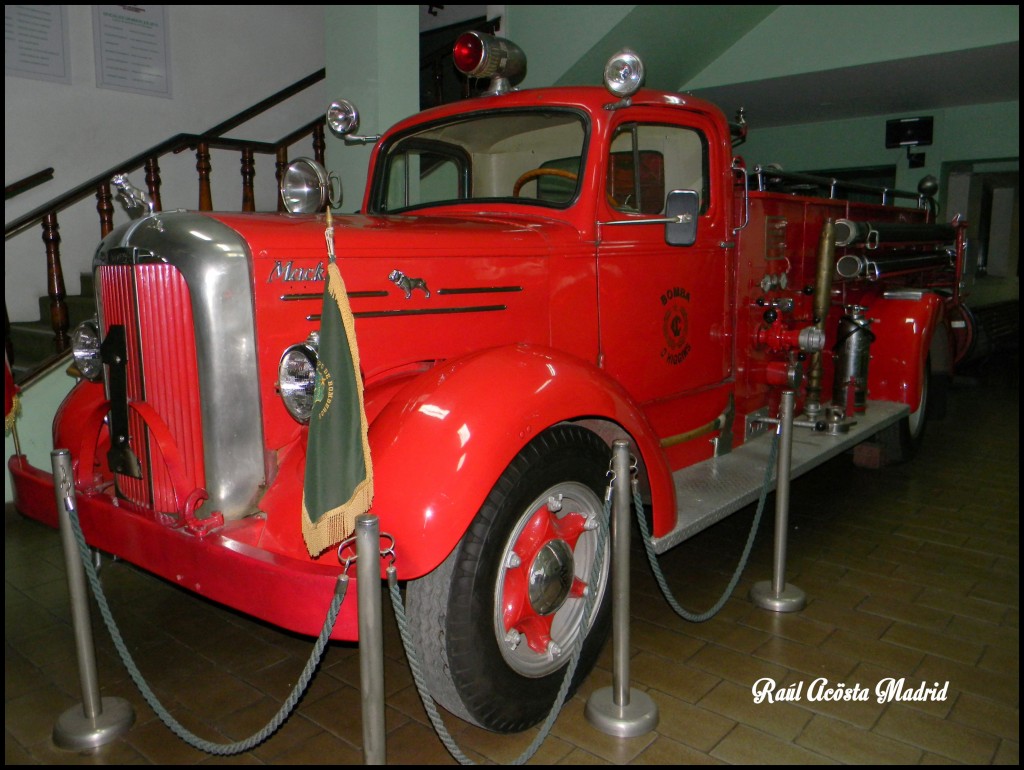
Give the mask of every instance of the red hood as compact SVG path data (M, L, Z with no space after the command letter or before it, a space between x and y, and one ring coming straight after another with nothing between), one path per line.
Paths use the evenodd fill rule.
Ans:
M421 257L470 256L492 253L500 246L500 253L531 255L548 254L554 242L579 242L579 234L572 226L556 220L539 217L503 215L499 218L483 213L470 216L465 215L395 216L345 215L333 217L337 258L409 255ZM215 213L210 215L242 234L258 258L260 249L289 248L305 251L311 246L324 250L325 215L297 216L274 214Z

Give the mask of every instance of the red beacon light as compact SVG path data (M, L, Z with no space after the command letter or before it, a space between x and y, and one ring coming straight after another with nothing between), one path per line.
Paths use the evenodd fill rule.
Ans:
M469 77L484 79L491 78L491 87L486 95L495 95L509 92L522 81L526 73L526 56L522 49L510 41L479 32L467 32L458 37L453 48L453 57L456 68Z

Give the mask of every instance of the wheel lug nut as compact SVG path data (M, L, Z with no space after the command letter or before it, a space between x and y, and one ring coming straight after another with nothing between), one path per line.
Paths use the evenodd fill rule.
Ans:
M547 502L548 510L553 513L556 513L562 510L563 494L558 494L553 496L549 496Z
M518 646L522 639L522 635L514 628L507 632L504 638L505 643L513 652Z
M506 567L513 569L518 567L522 564L521 559L516 552L512 551L509 555L506 561Z
M548 651L553 658L562 655L562 650L554 641L550 641L548 647Z

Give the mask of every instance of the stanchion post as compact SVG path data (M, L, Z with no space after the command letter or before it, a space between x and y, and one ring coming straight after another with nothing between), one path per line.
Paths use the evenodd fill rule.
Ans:
M84 567L80 551L72 530L69 512L75 510L75 497L70 453L65 449L58 449L51 453L56 503L66 568L82 698L82 704L71 707L58 718L53 730L53 739L56 746L63 749L78 751L98 747L112 741L128 730L134 722L134 710L124 698L100 697Z
M761 608L779 612L792 612L802 610L806 605L806 593L793 585L787 585L785 578L792 456L793 423L795 410L795 393L789 389L782 393L779 420L779 441L776 494L773 567L772 581L757 582L751 590L751 601Z
M384 709L383 632L380 563L379 519L373 515L363 514L356 517L355 530L357 563L359 647L360 665L364 765L382 765L386 763L386 737Z
M651 731L657 726L659 717L658 707L646 693L630 687L629 657L630 653L629 626L630 622L629 581L631 486L631 468L628 441L615 441L613 445L613 500L611 528L613 659L613 686L595 691L589 698L585 710L585 716L592 725L602 732L619 737L635 737Z

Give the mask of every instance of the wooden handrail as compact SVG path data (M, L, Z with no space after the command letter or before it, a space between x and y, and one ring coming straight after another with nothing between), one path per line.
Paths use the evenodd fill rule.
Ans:
M201 134L180 133L140 153L96 176L5 225L5 240L15 236L41 221L47 214L59 212L95 193L98 185L108 182L116 174L133 172L144 166L152 158L196 148L201 143L205 141L210 149L242 149L250 146L254 152L262 154L276 154L278 146L287 146L311 131L323 118L317 118L296 131L290 133L277 142L256 142L223 138L219 135L237 126L243 117L247 120L258 114L251 108ZM324 78L326 71L320 70L259 103L264 111Z
M54 173L54 169L50 167L30 175L9 185L5 185L5 200L8 200L34 187L53 179Z
M180 133L126 160L5 225L5 241L41 224L47 260L47 292L50 303L50 319L54 334L54 347L59 355L69 347L69 316L61 264L58 213L95 195L101 237L105 237L113 228L112 177L118 174L128 174L144 168L146 185L155 210L161 210L159 159L168 154L191 150L196 152L199 187L198 209L212 210L210 149L239 151L241 159L242 195L240 209L252 212L255 208L254 182L256 154L271 155L275 161L275 175L279 181L287 163L288 147L306 136L312 135L312 153L321 164L324 159L324 117L318 117L274 142L261 142L223 137L226 133L323 79L326 71L321 69L201 134ZM47 169L6 187L7 197L12 197L12 190L22 191L53 177L53 169ZM5 324L5 346L11 359L9 324Z

